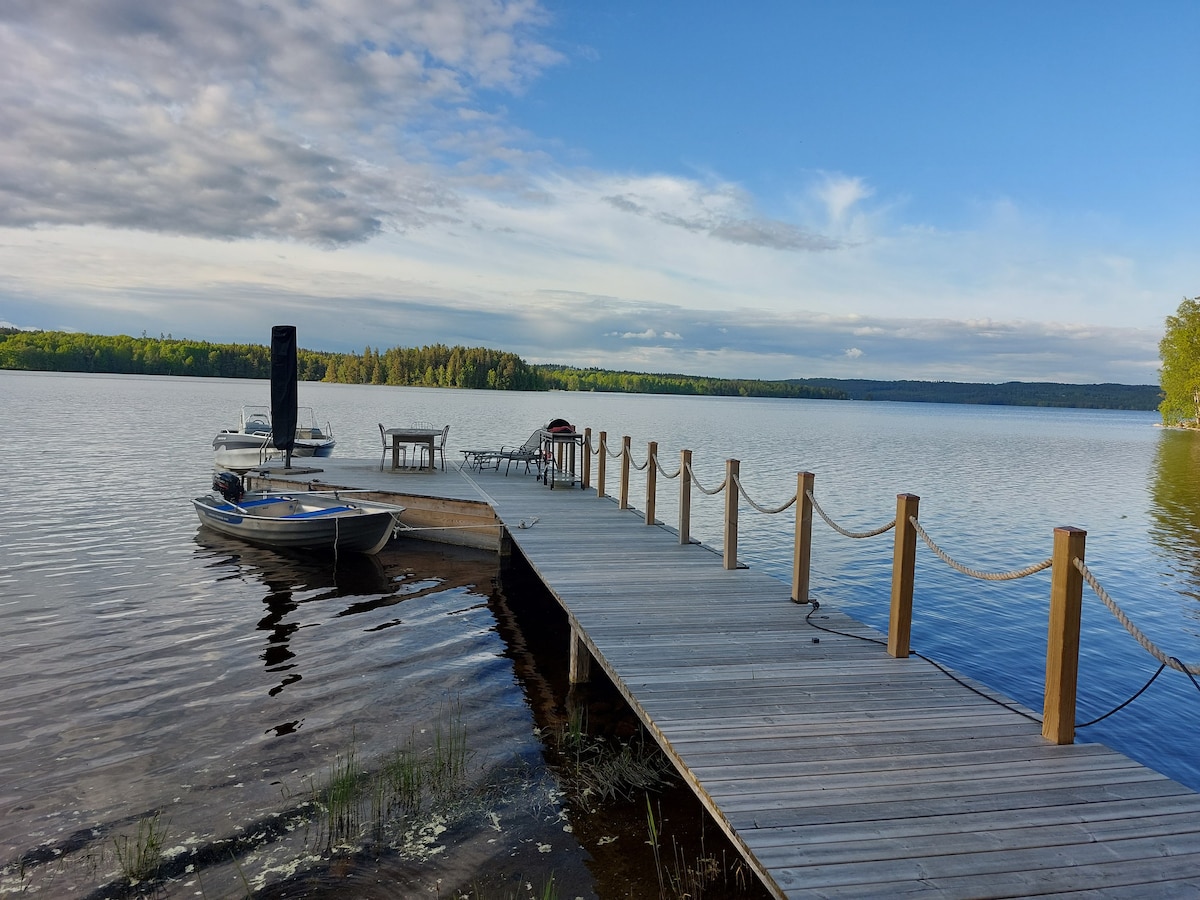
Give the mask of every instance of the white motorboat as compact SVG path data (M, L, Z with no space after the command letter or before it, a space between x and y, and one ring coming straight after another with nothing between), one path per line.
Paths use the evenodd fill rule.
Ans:
M329 550L340 552L378 553L401 527L399 517L405 507L373 501L350 499L345 492L271 491L244 492L239 477L227 471L214 474L213 489L219 496L210 495L192 500L202 526L252 543L277 549Z
M271 459L284 458L285 452L275 447L272 438L271 408L263 406L243 406L238 427L220 431L213 440L214 460L217 467L234 471L245 470L262 464ZM297 407L297 424L292 453L293 457L329 457L336 443L327 424L324 429L318 426L312 407Z

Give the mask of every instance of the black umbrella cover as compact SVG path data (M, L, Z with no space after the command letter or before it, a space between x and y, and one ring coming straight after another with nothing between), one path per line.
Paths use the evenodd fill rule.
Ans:
M296 327L288 325L277 325L272 327L271 360L271 406L273 443L276 448L288 451L289 456L294 443L297 424L297 387L298 373Z

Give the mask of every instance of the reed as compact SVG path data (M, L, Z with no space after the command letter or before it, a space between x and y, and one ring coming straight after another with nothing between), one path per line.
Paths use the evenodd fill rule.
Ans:
M131 885L156 878L162 862L168 827L168 823L162 821L159 812L139 820L136 834L132 836L123 834L114 837L113 842L116 859L121 874Z
M317 830L318 842L329 853L337 846L350 845L367 835L378 844L383 844L388 829L417 817L428 807L442 806L454 802L464 791L472 752L469 748L460 707L436 718L431 728L432 740L429 746L421 746L415 728L404 744L384 754L375 771L364 771L353 747L338 755L331 765L325 782L313 792L323 814L323 822Z
M558 768L569 796L587 810L593 803L617 799L631 799L641 792L658 788L669 782L672 770L670 763L655 745L648 744L641 733L630 741L612 741L589 734L586 713L577 707L552 734L552 746L558 758Z
M701 828L699 854L694 856L685 849L675 837L671 836L671 855L666 859L663 849L664 836L648 794L646 799L648 842L652 850L659 888L659 900L703 900L706 891L719 888L722 896L736 896L746 891L750 885L748 869L740 859L731 862L723 849L719 858L708 852L705 839L705 830Z
M325 848L328 853L335 844L345 843L358 834L361 820L361 798L364 775L359 764L356 748L352 744L345 752L338 754L330 765L328 777L317 799L325 813Z

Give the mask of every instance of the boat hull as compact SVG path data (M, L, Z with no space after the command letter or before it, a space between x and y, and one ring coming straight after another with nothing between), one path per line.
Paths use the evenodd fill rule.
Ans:
M244 471L273 459L285 458L285 451L274 447L269 408L264 407L242 407L240 427L221 430L212 441L215 466L233 471ZM311 408L304 407L301 412L303 420L297 427L291 453L294 458L327 458L331 456L336 442L329 432L317 426Z
M192 501L202 526L259 545L279 549L327 550L376 554L385 546L397 530L402 507L348 500L334 496L298 492L286 494L253 493L245 495L237 504L212 496L196 498Z

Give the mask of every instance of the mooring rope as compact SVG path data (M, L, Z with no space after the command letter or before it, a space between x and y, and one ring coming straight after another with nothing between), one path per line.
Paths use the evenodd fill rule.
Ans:
M937 556L947 564L961 573L978 579L996 581L1012 580L1028 576L1052 566L1051 557L1022 569L1009 572L989 573L969 568L954 560L939 547L933 541L920 525L915 517L910 517L910 521L917 533Z
M435 531L479 529L500 528L505 527L503 523L480 524L476 525L442 526L411 526L401 523L399 533L402 534L421 531ZM517 527L522 528L532 527L532 524L526 525L523 520ZM536 523L537 517L532 522Z
M829 526L839 533L849 538L858 539L873 537L885 533L895 527L896 523L895 518L879 528L865 532L851 532L841 527L828 516L816 500L811 490L806 490L805 495L812 504L814 509Z
M1096 594L1134 639L1153 657L1162 664L1182 672L1190 676L1200 674L1200 666L1184 664L1175 657L1167 655L1136 627L1124 612L1105 590L1082 560L1076 558L1071 561Z
M798 497L795 493L786 501L781 505L777 507L771 508L764 507L755 502L749 495L742 484L740 478L735 477L734 482L740 495L744 498L751 507L760 512L766 514L775 514L780 513L786 510L796 503Z

